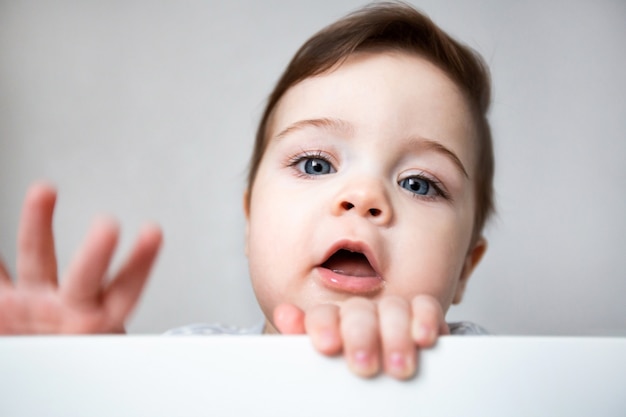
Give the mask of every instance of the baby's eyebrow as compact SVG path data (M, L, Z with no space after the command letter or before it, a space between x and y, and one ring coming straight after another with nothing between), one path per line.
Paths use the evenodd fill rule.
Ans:
M317 118L315 119L309 119L297 121L288 126L275 136L275 139L280 139L296 131L310 127L321 128L326 130L337 131L351 135L354 129L350 123L344 120L332 118Z
M469 176L463 164L456 154L452 151L439 142L433 140L422 138L410 138L409 142L420 148L425 148L442 154L452 161L459 169L468 180Z

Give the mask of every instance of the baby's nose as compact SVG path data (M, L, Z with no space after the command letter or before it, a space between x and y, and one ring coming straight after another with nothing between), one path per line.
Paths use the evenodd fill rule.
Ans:
M379 180L369 180L356 185L347 185L338 195L334 204L333 211L335 215L343 215L349 213L354 213L369 219L381 225L388 224L392 218L392 207L384 185Z
M381 209L377 208L369 208L368 210L370 215L373 217L377 217L381 215L383 213ZM355 208L354 204L350 202L346 201L345 201L341 203L344 210L347 211L352 209Z

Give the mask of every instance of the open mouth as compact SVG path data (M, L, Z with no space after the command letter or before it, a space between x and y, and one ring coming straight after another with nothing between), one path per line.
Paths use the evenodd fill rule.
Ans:
M319 281L323 286L335 292L346 294L368 296L376 293L380 291L384 288L385 282L377 271L375 260L371 263L369 255L368 248L358 243L352 242L341 242L335 248L328 258L317 268Z
M340 249L331 255L321 266L332 271L337 274L355 277L377 277L378 275L367 258L363 253L351 251L347 249Z

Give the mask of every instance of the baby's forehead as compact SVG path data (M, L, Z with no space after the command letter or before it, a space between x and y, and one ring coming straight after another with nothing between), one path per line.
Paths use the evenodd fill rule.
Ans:
M422 136L435 139L440 136L465 137L470 143L475 133L472 111L460 87L437 66L423 57L416 54L393 51L357 52L324 73L306 78L287 89L274 108L269 120L266 141L293 125L309 120L336 120L344 123L326 124L320 127L349 128L358 131L378 123L381 127L395 128L395 136Z
M309 88L313 90L318 89L319 80L332 79L339 79L337 86L340 90L352 89L353 94L374 88L385 89L406 96L410 94L419 96L436 90L437 95L455 95L460 98L459 103L460 107L470 107L466 94L461 86L443 69L426 56L413 51L407 51L396 48L376 48L351 53L325 71L306 76L289 86L278 99L269 116L270 122L274 119L277 112L283 110L287 101L289 107L305 103L301 96L296 100L289 100L295 91ZM417 89L404 89L400 91L390 88L398 78L418 80L423 77L428 78L429 82L421 86L422 90ZM356 78L362 83L346 82ZM311 83L316 86L310 88ZM375 81L383 81L376 84Z

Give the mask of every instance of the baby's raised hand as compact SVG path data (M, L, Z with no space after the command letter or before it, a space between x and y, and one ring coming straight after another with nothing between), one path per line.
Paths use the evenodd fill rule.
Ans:
M375 376L382 368L386 374L399 379L409 379L416 373L418 348L427 348L434 345L438 336L449 332L441 306L435 298L427 295L420 295L409 301L397 296L387 296L376 302L366 298L356 297L347 300L339 306L331 304L318 305L309 309L305 312L291 304L283 304L277 307L274 314L274 321L279 331L284 334L308 334L315 348L321 353L331 356L343 352L350 368L355 374L365 377Z
M46 184L35 184L28 191L23 207L18 234L17 259L17 280L13 283L5 266L0 261L0 334L35 334L119 333L124 332L124 322L136 304L157 254L162 238L160 229L155 226L146 226L141 232L129 256L116 275L110 280L105 279L119 236L119 226L112 220L103 218L95 222L69 268L63 280L59 284L52 226L52 219L56 196L55 190Z

